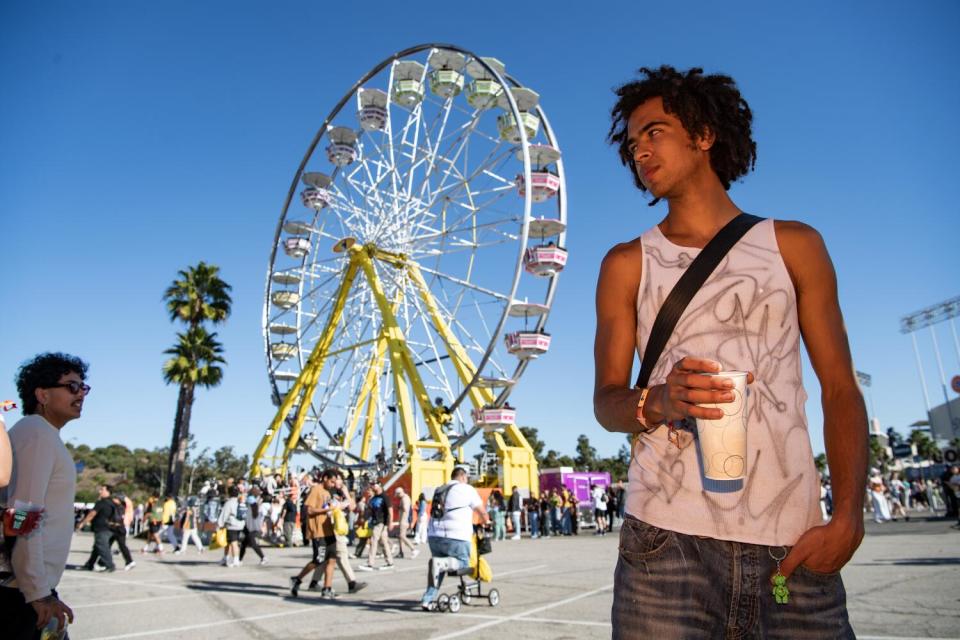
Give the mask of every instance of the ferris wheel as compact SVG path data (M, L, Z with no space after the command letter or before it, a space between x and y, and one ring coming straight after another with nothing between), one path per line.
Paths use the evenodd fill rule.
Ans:
M507 75L504 64L451 45L427 44L396 53L365 74L333 108L308 148L289 189L272 244L263 316L267 367L277 412L254 454L252 473L285 472L291 455L305 451L329 464L356 468L401 469L414 476L413 486L441 485L466 441L482 431L492 438L515 485L530 487L537 465L516 423L518 411L506 401L529 364L550 349L551 338L545 329L559 274L565 264L566 205L562 153L535 91Z

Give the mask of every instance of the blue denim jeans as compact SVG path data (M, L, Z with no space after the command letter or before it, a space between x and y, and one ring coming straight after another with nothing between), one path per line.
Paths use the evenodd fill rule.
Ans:
M788 605L775 604L770 578L777 568L768 547L686 535L658 528L626 515L621 528L619 554L616 570L612 614L613 638L619 640L647 638L688 640L721 638L729 640L754 639L800 640L854 638L847 615L845 591L839 574L821 575L799 566L787 582L790 593ZM784 548L776 547L773 552L781 556Z
M535 511L528 511L527 513L531 537L539 537L539 512Z
M471 547L471 542L441 537L428 537L428 544L431 551L432 557L428 565L428 586L421 599L421 603L425 605L431 602L436 598L444 576L447 570L468 566Z

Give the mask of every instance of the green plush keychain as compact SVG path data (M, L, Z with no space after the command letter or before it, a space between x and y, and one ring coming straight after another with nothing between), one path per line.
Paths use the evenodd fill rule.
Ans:
M789 591L786 585L787 578L780 572L781 561L786 557L787 553L786 549L783 549L783 555L778 558L773 554L772 547L769 550L770 557L775 560L777 567L777 571L773 578L774 585L772 591L775 598L775 602L782 605L787 604L789 600Z

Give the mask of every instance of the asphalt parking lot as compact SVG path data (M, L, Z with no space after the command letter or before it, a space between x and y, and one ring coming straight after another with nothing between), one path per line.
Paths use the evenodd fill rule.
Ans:
M416 605L425 583L427 552L415 559L397 560L394 570L356 573L370 585L360 593L329 601L304 588L296 600L289 596L287 579L309 559L307 548L266 549L270 564L259 566L251 553L243 567L228 569L217 564L221 552L170 554L160 557L139 555L140 540L132 546L137 566L130 572L96 573L68 569L60 585L61 597L72 606L77 617L69 632L73 640L141 638L247 638L289 640L300 638L387 638L391 640L489 637L491 633L524 639L609 638L612 576L617 556L617 536L596 537L588 533L579 537L499 542L489 558L494 571L493 584L502 594L498 607L476 601L455 614L424 613ZM844 573L851 619L859 637L868 640L918 638L960 638L960 532L945 521L916 520L868 526L868 535ZM81 566L92 544L91 534L75 535L70 565ZM346 586L338 570L333 586L344 593Z

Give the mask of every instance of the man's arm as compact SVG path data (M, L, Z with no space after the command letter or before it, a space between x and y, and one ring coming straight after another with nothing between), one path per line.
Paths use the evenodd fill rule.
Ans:
M819 573L834 573L849 561L863 538L863 504L867 465L867 417L862 394L855 379L854 368L838 300L836 274L821 236L812 228L801 223L777 221L776 226L778 245L796 290L800 328L812 365L821 385L824 422L824 438L831 477L834 507L832 519L827 525L815 527L801 537L782 564L783 575L789 575L799 563Z
M38 431L31 431L13 439L16 480L13 490L8 497L8 505L12 505L18 500L44 506L49 481L54 469L54 454L51 442ZM27 603L52 595L47 580L43 549L43 530L39 529L30 535L18 539L13 551L11 561L18 585Z
M75 526L75 530L79 531L85 526L91 523L97 514L96 505L85 514L83 519Z
M6 429L6 425L1 415L0 418L0 488L7 486L11 478L13 462L11 444Z
M596 300L597 321L594 350L595 368L594 412L599 423L609 431L632 433L640 430L635 417L636 406L639 399L639 391L631 389L630 379L636 344L636 304L641 275L642 253L638 239L630 243L620 244L609 251L602 262L597 285Z

